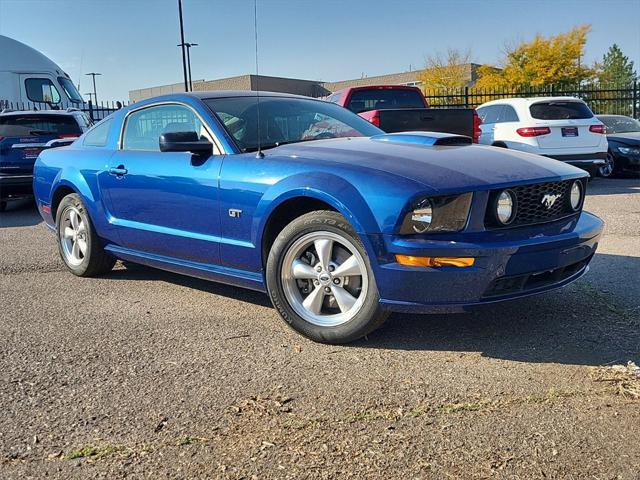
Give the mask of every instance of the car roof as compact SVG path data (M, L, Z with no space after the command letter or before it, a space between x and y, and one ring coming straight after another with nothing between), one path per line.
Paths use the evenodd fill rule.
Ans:
M66 110L33 110L13 111L0 111L0 116L13 116L36 115L57 115L72 116L80 112L80 110L74 110L70 111Z
M139 107L143 107L162 102L183 102L192 99L205 100L219 98L238 98L247 97L256 98L260 95L260 98L272 98L276 97L285 98L293 98L322 101L322 100L304 96L286 93L263 91L225 90L217 90L213 91L181 92L146 98L137 102L131 104L120 110L125 112L137 109Z
M506 98L495 100L481 104L478 108L481 107L495 105L502 105L506 104L508 105L527 106L535 103L539 103L556 101L571 101L584 103L583 100L576 97L566 96L550 96L546 97L520 97Z
M601 118L601 117L608 118L625 118L632 119L634 118L629 116L617 114L597 114L596 117Z
M261 97L286 97L303 98L312 99L309 97L287 93L265 91L231 90L215 90L212 91L184 92L164 95L145 99L145 101L149 100L153 100L173 98L180 98L189 97L201 99L240 97L257 97L258 95Z

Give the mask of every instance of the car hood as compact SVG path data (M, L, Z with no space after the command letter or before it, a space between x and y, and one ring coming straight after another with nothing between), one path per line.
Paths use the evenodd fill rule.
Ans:
M640 144L640 132L628 132L626 133L615 133L607 135L608 141L613 141L630 145L636 145Z
M432 146L403 143L399 135L391 141L381 141L371 138L345 138L314 141L281 146L268 151L272 154L282 155L316 164L326 162L337 163L353 169L360 169L365 174L373 170L412 179L440 192L483 189L546 181L554 181L585 176L585 172L562 162L536 155L501 148L475 145L447 146Z

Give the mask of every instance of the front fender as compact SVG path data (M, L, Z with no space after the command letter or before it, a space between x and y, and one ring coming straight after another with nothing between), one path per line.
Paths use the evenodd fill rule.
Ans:
M259 244L269 219L274 211L287 200L298 197L307 197L325 202L342 214L359 234L380 233L380 228L371 210L357 188L342 178L328 173L319 173L311 175L301 173L284 179L270 187L262 197L256 208L252 230L252 243Z

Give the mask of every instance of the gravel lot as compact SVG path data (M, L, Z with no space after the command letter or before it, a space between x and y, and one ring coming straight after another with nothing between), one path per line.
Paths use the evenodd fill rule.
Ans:
M480 308L469 314L426 316L392 315L384 327L360 342L342 347L319 345L302 339L282 323L264 295L141 267L119 268L102 279L79 279L64 271L53 238L30 203L16 204L0 220L0 478L449 478L490 478L640 479L640 406L638 378L610 366L640 361L640 184L639 180L593 180L585 207L605 219L607 231L587 276L563 290L514 302Z

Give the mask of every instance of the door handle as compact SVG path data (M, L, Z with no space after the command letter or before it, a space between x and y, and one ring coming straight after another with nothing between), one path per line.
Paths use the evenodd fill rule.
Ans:
M120 165L117 167L113 167L109 169L109 174L118 177L122 177L128 173L128 170L123 166L125 165Z

